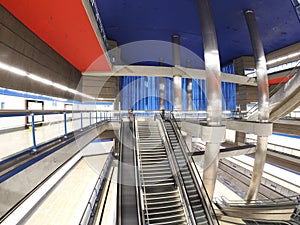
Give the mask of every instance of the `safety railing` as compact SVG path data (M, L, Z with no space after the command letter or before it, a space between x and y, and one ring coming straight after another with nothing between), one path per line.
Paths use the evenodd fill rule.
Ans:
M268 150L273 151L278 153L287 155L295 157L300 157L300 149L293 148L277 144L272 143L268 143L267 148L268 146ZM251 144L255 144L257 143L257 139L252 138L248 137L246 137L245 142Z
M103 190L104 184L104 182L107 177L107 176L112 164L114 151L114 148L112 148L107 159L101 172L94 187L86 207L84 212L81 218L80 225L86 225L88 224L91 217L95 215L94 214L93 209L96 202L100 200L99 199Z
M290 205L294 206L296 203L299 196L300 195L294 195L296 196L291 196L273 199L269 199L253 200L249 202L245 202L244 200L230 200L223 196L216 198L215 199L216 202L223 203L221 204L225 206L236 207L242 207L240 206L250 207L254 206L254 207L258 206L262 206L266 207L270 205L271 206L278 206L282 205L282 206L286 205L290 206Z
M193 158L188 156L187 152L189 152L187 144L179 131L180 131L180 129L173 115L171 113L170 121L172 125L175 129L174 130L179 141L180 145L182 148L182 152L183 154L188 167L191 173L193 180L197 181L195 183L197 190L197 191L200 195L202 199L203 205L209 220L210 224L215 224L219 225L219 223L212 204L212 200L209 197L208 193L202 180L198 170L193 168L192 164L196 165ZM202 183L200 185L198 182L198 180ZM204 200L207 199L208 201Z
M276 224L280 221L286 220L284 221L288 222L293 214L293 209L297 207L297 198L295 195L292 200L291 197L285 198L281 198L269 200L265 199L266 200L254 200L248 203L242 200L234 200L236 201L229 200L224 197L219 197L214 200L216 204L223 213L225 215L236 218L241 218L244 220L246 219L258 221L266 221L262 224Z
M98 124L102 121L119 121L120 115L118 111L78 110L0 110L0 117L1 121L0 130L0 137L6 137L11 133L13 137L14 132L21 131L26 132L22 135L26 141L20 140L9 147L4 142L6 151L2 151L0 154L0 159L1 163L6 160L12 157L16 157L24 153L30 153L37 154L40 147L53 141L66 139L70 136ZM23 124L23 128L14 130L12 132L6 129L4 123L14 123L14 121L18 121L18 125L16 127L22 126L22 120L18 118L26 118L31 123ZM36 118L40 118L38 124L43 126L37 127ZM40 121L41 116L46 117L45 121ZM27 125L29 133L24 130ZM31 134L31 142L30 144L29 137L30 132Z
M287 82L287 77L289 77L289 79L294 78L292 77L297 76L299 70L300 70L299 66L300 64L300 59L299 61L295 67L290 71L288 71L286 75L284 75L282 80L271 90L269 94L270 98ZM257 112L258 108L258 103L255 103L248 111L242 112L241 113L243 118L248 118L253 115L253 114Z

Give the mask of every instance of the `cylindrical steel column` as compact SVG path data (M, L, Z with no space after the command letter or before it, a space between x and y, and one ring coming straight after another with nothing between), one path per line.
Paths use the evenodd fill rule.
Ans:
M192 95L192 80L191 78L187 78L187 102L188 110L193 110ZM191 66L191 60L187 60L187 68L191 68L192 64Z
M175 34L173 35L172 36L172 52L173 64L174 66L178 65L177 66L181 65L180 50L180 36Z
M193 110L192 95L192 79L188 78L187 81L187 90L188 106L188 110Z
M209 0L198 0L198 5L200 13L200 19L202 30L202 35L204 48L204 52L205 66L207 74L206 80L207 110L207 121L209 126L221 126L222 114L222 102L221 79L220 63L218 47L216 33L212 15L210 7ZM209 196L211 200L212 199L215 187L216 178L219 159L219 155L220 143L216 143L206 142L206 149L204 159L204 165L203 180Z
M250 10L245 11L245 16L250 35L255 61L256 67L256 71L258 87L258 116L259 122L268 122L269 118L269 92L267 72L266 60L260 35L257 23L254 12ZM264 137L258 136L256 148L255 159L252 176L250 183L249 188L246 199L249 202L256 199L258 191L260 185L265 163L266 158L267 150L268 137Z
M164 104L164 100L165 96L164 95L165 79L164 77L160 77L159 89L160 103L160 110L161 110L165 109ZM159 66L163 66L164 62L164 58L159 58Z
M268 122L269 118L269 91L268 82L267 69L266 60L262 43L257 23L254 12L250 10L245 11L245 16L251 39L256 68L257 81L258 87L258 118L260 122Z
M173 77L174 85L174 110L182 110L182 80L181 75L176 75ZM173 62L174 66L179 66L181 65L180 54L180 36L178 35L172 35L172 50Z

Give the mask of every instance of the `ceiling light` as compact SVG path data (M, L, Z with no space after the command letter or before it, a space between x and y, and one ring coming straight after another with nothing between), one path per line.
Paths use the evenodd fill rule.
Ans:
M289 59L294 58L298 56L300 56L300 52L294 52L296 53L292 53L288 55L280 57L267 61L267 65L275 64L276 63Z
M50 86L53 85L53 82L49 80L43 78L33 74L28 74L28 77L31 79L39 82Z
M9 65L7 64L3 64L5 63L0 62L0 68L7 71L14 73L21 76L27 76L28 73L25 71Z

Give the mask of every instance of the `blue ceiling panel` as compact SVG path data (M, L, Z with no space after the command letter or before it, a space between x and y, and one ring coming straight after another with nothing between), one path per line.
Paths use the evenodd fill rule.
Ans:
M199 56L200 61L203 57L203 51L199 13L197 4L197 0L153 0L149 1L135 0L97 0L98 6L108 39L117 40L119 46L125 44L137 41L152 40L157 40L171 42L171 34L179 34L181 37L181 45ZM243 12L248 9L253 9L256 15L265 51L267 53L295 43L300 41L300 23L294 6L290 0L229 0L225 1L215 0L211 0L211 6L217 33L221 63L225 64L231 61L235 58L245 55L252 55L252 49L248 31ZM122 58L126 61L130 62L136 60L141 55L141 61L148 61L145 59L145 52L132 51L128 48L122 52ZM154 48L155 52L151 52L151 58L156 59L163 57L168 62L171 58L171 51L164 48ZM182 64L184 67L191 54L182 55ZM192 67L198 67L197 63L192 63Z

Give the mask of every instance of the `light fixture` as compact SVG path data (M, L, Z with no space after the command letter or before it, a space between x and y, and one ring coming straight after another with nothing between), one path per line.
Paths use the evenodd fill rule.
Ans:
M29 78L31 79L47 85L53 85L53 82L49 80L43 78L33 74L28 73L27 77L28 75L28 79Z
M20 76L26 76L30 79L34 80L34 81L42 83L49 86L52 86L58 89L65 91L67 91L76 95L80 95L81 96L90 99L95 100L97 99L91 96L80 92L74 89L68 88L68 87L41 77L37 75L33 74L30 73L15 67L9 65L4 63L0 62L0 69L2 69L10 72Z
M280 57L267 61L267 65L271 65L285 60L297 57L298 56L300 56L300 52L297 52L289 54L288 55Z
M27 72L25 72L25 71L9 65L4 63L0 62L0 68L4 70L8 71L20 76L27 76Z

